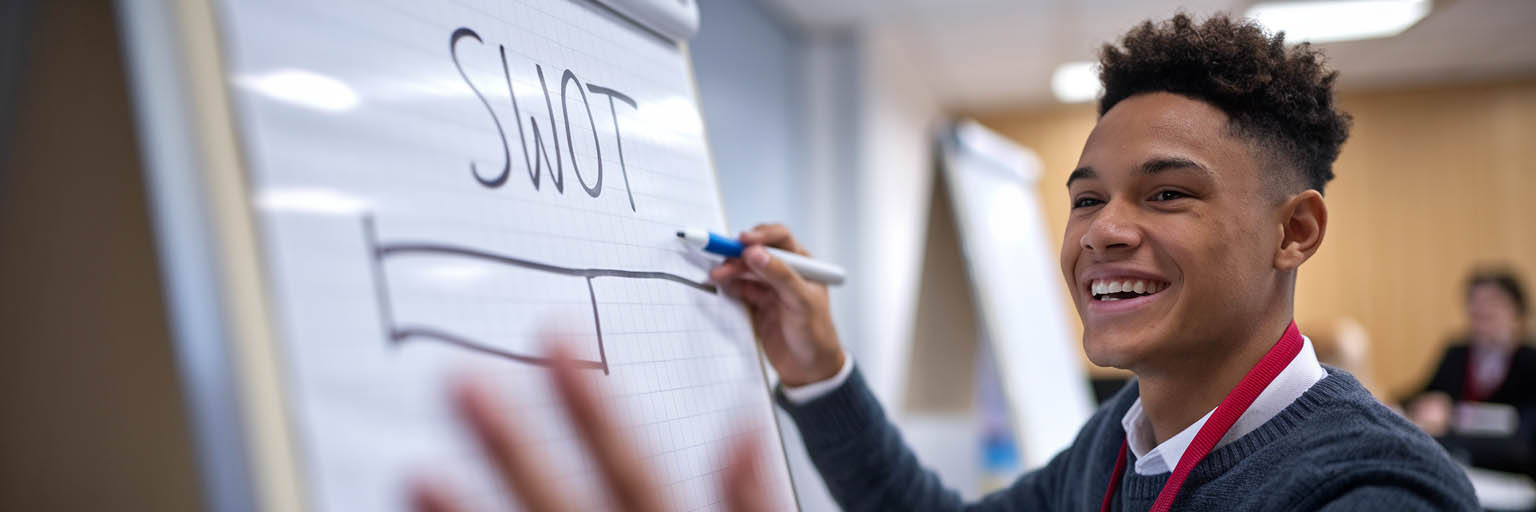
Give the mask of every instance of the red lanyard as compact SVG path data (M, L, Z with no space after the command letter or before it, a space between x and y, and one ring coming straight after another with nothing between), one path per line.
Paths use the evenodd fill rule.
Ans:
M1465 373L1463 381L1463 387L1461 395L1459 399L1466 402L1478 402L1485 398L1485 394L1479 385L1475 376L1477 367L1476 363L1477 349L1469 343L1467 353L1467 361L1465 367Z
M1478 402L1487 400L1503 386L1503 380L1508 378L1508 368L1512 368L1513 362L1513 351L1505 358L1506 369L1499 382L1486 389L1479 385L1479 381L1476 377L1478 348L1469 342L1467 353L1467 363L1465 367L1465 373L1462 392L1459 400L1469 402Z
M1201 428L1180 459L1170 477L1161 490L1151 510L1155 512L1165 512L1169 510L1181 486L1192 470L1215 446L1260 394L1298 354L1303 346L1303 340L1293 320L1279 340L1224 399ZM1123 440L1101 508L1101 512L1108 512L1114 495L1121 482L1127 461L1128 444Z

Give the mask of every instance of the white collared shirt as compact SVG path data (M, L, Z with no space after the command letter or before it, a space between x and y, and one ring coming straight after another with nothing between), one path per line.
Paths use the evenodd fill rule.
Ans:
M1226 445L1259 428L1305 393L1312 385L1326 377L1326 372L1319 363L1310 340L1304 336L1304 345L1297 355L1259 395L1217 444L1216 448ZM1124 415L1121 421L1130 451L1136 456L1135 472L1140 475L1155 475L1172 471L1200 429L1212 415L1214 409L1177 434L1156 445L1150 420L1145 416L1142 402L1139 397Z
M799 386L781 386L786 399L792 404L801 405L830 393L841 385L850 377L853 367L853 357L845 354L845 360L839 371L832 377L819 381Z

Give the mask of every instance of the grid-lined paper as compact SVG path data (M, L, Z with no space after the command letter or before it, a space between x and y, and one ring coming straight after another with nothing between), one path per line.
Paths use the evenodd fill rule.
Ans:
M762 439L768 493L786 510L794 500L746 313L704 281L711 261L683 248L673 234L681 226L726 229L684 53L676 46L591 3L563 0L417 2L406 0L304 2L225 0L219 12L234 94L279 326L285 380L308 500L320 510L404 510L409 482L424 475L452 482L472 506L512 506L445 402L448 376L470 369L500 385L510 404L507 414L530 426L530 446L583 510L613 507L599 500L601 485L548 388L539 339L550 332L568 341L626 434L646 458L671 503L680 510L719 509L718 481L726 448L740 435ZM542 144L553 166L558 142L563 173L541 169L537 188L525 162L540 159L535 146Z

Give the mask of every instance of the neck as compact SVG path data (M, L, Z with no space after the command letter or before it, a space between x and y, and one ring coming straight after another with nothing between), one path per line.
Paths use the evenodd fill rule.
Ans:
M1282 320L1270 320L1255 324L1264 326L1236 337L1209 340L1202 345L1210 349L1197 354L1181 353L1174 363L1149 368L1139 368L1135 371L1145 414L1151 424L1156 443L1160 444L1191 425L1220 404L1226 397L1283 335L1290 322L1288 310Z
M1498 349L1502 350L1515 348L1516 344L1517 335L1510 333L1510 334L1487 336L1480 337L1476 336L1473 337L1473 345L1488 349Z

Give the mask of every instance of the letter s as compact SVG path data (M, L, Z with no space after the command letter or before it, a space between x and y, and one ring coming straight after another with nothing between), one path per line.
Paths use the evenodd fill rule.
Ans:
M497 188L503 185L508 179L510 162L509 150L505 135L500 121L484 96L472 83L463 69L456 54L456 44L461 38L469 37L483 44L481 37L474 31L468 28L460 27L453 32L450 41L450 54L457 70L466 83L484 106L495 124L503 149L504 162L500 174L493 178L488 179L481 176L478 172L474 162L469 163L472 175L481 185L491 188Z

